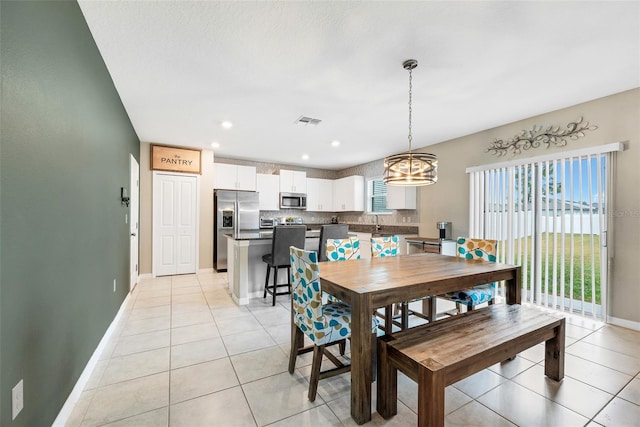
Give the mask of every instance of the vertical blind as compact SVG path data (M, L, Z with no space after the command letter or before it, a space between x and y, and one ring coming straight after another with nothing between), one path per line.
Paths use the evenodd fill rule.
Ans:
M520 161L467 169L470 180L470 237L498 239L498 262L522 265L522 301L550 308L604 319L606 313L607 257L607 216L608 196L607 187L611 170L611 152L622 150L623 144L618 143L584 150L560 153L561 157L544 156Z

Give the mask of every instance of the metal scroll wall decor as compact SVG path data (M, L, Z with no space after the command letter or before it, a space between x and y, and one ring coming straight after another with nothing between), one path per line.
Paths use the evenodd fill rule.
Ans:
M567 139L576 140L585 136L584 132L596 130L597 126L584 122L581 116L577 121L568 123L565 129L561 129L560 126L550 126L546 128L534 125L531 130L522 130L521 133L508 140L494 139L487 151L497 156L504 156L510 152L514 156L532 148L537 148L544 144L548 148L552 145L559 147L567 145Z

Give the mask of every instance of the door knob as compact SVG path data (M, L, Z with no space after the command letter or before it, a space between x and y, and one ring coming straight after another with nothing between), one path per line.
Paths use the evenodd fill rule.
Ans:
M135 237L136 235L136 233L131 233L131 236Z

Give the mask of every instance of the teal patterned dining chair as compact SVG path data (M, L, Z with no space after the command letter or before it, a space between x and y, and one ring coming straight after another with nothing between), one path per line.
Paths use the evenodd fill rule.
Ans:
M326 240L325 248L325 261L338 261L355 260L360 259L360 242L358 237L348 237L346 238L330 238ZM328 302L337 302L341 300L333 295L324 292L324 299ZM344 355L346 347L344 342L342 342L339 347L341 355Z
M356 237L347 237L349 238L337 239L327 239L326 246L326 256L328 261L340 261L360 259L360 240Z
M404 302L385 307L385 326L384 328L387 333L393 332L387 329L386 325L395 325L403 329L409 328L409 316L414 315L422 318L426 320L427 316L421 313L409 309L409 302ZM398 236L371 237L371 254L373 258L378 257L395 256L399 254L399 240ZM395 321L399 316L400 322ZM411 300L414 301L420 301L421 299Z
M313 358L308 395L309 401L314 401L316 397L318 380L331 377L350 371L350 364L345 364L328 350L329 346L342 342L351 337L351 306L343 301L334 301L322 304L322 291L319 276L318 256L316 252L303 250L292 246L290 250L292 293L291 301L292 307L292 320L295 327L292 331L292 339L289 364L289 372L294 373L297 355L313 351ZM323 356L327 357L337 367L324 371L320 370ZM303 347L304 334L313 342L313 346ZM372 334L377 333L378 321L372 317ZM372 339L376 340L373 334Z
M496 293L497 283L493 282L468 289L448 293L437 297L452 301L456 303L456 314L461 311L462 306L466 306L469 311L474 309L476 306L484 303L493 304ZM458 237L456 244L456 256L468 259L477 259L495 263L497 259L497 241L489 239L475 239L463 237ZM432 313L435 319L436 314Z
M399 240L398 236L383 236L379 237L371 237L371 258L395 256L399 254ZM385 332L390 333L392 332L392 328L388 328L388 325L392 325L394 322L394 318L398 317L405 318L403 310L405 307L403 302L399 304L395 304L385 307L385 312L384 316L385 322L384 328ZM400 324L395 323L404 330L402 319ZM379 314L376 310L376 315L380 315Z

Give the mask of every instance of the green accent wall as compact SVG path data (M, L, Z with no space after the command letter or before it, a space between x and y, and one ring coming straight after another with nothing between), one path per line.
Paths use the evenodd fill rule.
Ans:
M1 1L0 6L0 48L2 84L1 102L0 193L0 426L49 426L55 419L83 370L128 293L129 261L129 231L124 217L130 210L120 205L120 187L129 187L129 153L139 158L139 141L76 1ZM24 409L15 420L11 421L11 390L22 378L24 382ZM113 291L114 278L118 289Z

